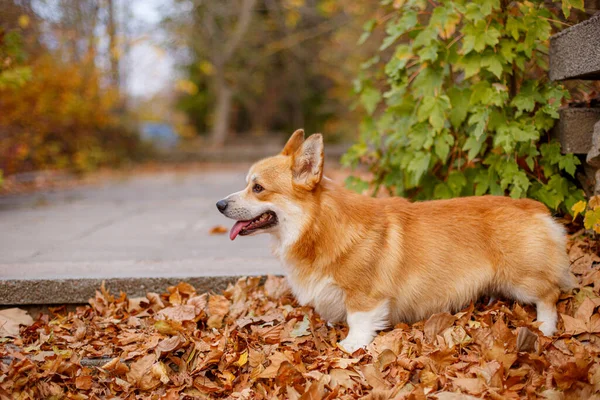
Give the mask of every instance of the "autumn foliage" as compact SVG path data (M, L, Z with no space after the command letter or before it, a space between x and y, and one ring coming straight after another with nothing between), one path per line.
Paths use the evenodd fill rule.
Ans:
M49 40L43 40L41 26L52 26L43 24L41 18L30 7L16 3L8 3L0 18L0 170L5 175L26 171L46 169L70 169L78 171L87 171L106 164L114 164L134 154L139 142L138 138L127 125L127 119L122 110L122 99L118 86L108 80L106 71L97 66L96 38L92 35L83 47L83 33L78 32L80 42L67 37L69 29L64 27L44 31Z
M2 339L0 346L0 399L68 398L179 399L216 398L261 399L266 398L308 399L359 398L384 399L468 399L478 397L497 399L525 398L570 399L590 398L600 390L600 315L596 309L600 304L600 272L596 269L600 260L597 244L583 238L570 243L572 270L582 285L572 293L563 295L558 305L562 318L558 335L552 339L542 336L538 331L534 308L499 300L487 306L483 303L473 304L455 315L443 313L412 325L400 324L380 334L368 348L348 356L335 345L348 332L345 324L329 326L309 307L300 307L290 294L283 278L269 277L262 285L260 278L243 278L220 294L199 294L186 282L170 288L165 294L148 293L146 297L128 299L124 292L115 297L102 287L88 305L66 314L59 309L52 315L43 315L20 332L20 337Z

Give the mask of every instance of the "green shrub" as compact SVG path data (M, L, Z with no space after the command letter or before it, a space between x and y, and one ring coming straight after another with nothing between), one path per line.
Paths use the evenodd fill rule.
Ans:
M373 174L372 184L376 191L385 186L392 194L422 199L489 194L536 198L555 210L571 213L571 207L584 196L573 182L576 166L581 162L573 155L562 155L559 143L549 140L549 132L558 117L558 108L568 94L561 85L548 81L548 42L556 18L543 2L483 0L475 1L434 1L408 0L381 3L390 12L379 54L363 64L363 72L354 84L367 115L361 126L361 140L343 157L346 164L366 163ZM364 191L370 184L352 176L347 183L351 187ZM372 21L365 26L364 42L377 23ZM570 3L563 7L568 11Z

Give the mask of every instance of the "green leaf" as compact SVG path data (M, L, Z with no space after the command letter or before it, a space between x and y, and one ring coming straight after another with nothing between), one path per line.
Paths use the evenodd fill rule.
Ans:
M567 19L570 15L570 11L572 7L573 7L582 11L584 11L584 1L582 0L562 0L562 10L564 14Z
M511 105L515 106L518 110L530 112L535 108L536 99L539 95L536 90L537 86L534 81L529 81L524 85L522 86L521 90L515 97L512 101Z
M480 152L482 148L483 144L485 140L485 136L476 137L474 136L469 136L466 141L463 147L463 150L468 152L467 156L469 161L474 159Z
M361 94L360 98L361 102L367 111L369 115L372 115L381 99L381 93L375 88L370 86L365 88L364 88Z
M447 92L448 96L450 100L451 108L450 115L449 115L451 123L454 128L458 128L464 121L467 115L469 109L469 105L471 94L470 90L466 89L460 89L454 86L450 88Z
M476 54L472 53L462 58L460 63L464 70L465 75L465 79L467 79L478 74L481 68L481 57Z
M525 29L525 27L521 20L513 17L509 16L506 23L506 28L507 32L511 35L514 40L519 40L520 35L520 31L521 29Z
M435 42L437 38L437 34L436 30L432 27L428 27L424 29L418 34L413 42L413 48L423 47L428 46Z
M408 10L403 13L402 17L396 20L392 20L387 24L386 30L387 36L382 43L379 50L384 50L393 44L398 38L404 34L409 30L415 27L417 23L417 12L413 10Z
M450 146L454 145L454 141L455 141L453 136L447 133L445 133L435 138L434 143L434 148L435 154L439 157L442 162L445 162L447 158L450 151Z
M450 101L448 97L444 95L436 97L428 96L424 98L421 105L418 110L418 120L421 121L428 120L429 122L436 132L438 132L444 127L444 123L446 119L445 113L450 107Z
M357 43L359 45L363 44L370 36L377 23L375 19L369 19L363 26L363 32L360 37Z
M369 183L365 181L358 177L352 176L348 176L345 180L345 186L349 189L358 193L361 194L369 188Z
M575 178L576 166L581 164L580 160L573 154L566 154L568 155L561 156L559 163L559 168L565 170L568 174Z
M417 185L424 173L428 170L431 157L431 153L416 152L413 158L409 163L407 170L413 174L414 178L413 183Z
M447 184L454 196L459 196L464 188L467 184L467 180L464 174L460 171L455 170L450 173L448 177Z
M468 122L469 126L472 128L470 134L474 136L477 140L481 137L485 131L486 126L488 121L490 112L489 108L480 108L475 110L475 112L469 117Z
M419 57L421 62L431 61L431 62L435 61L438 57L438 46L436 42L424 47L416 53Z
M434 189L434 195L433 195L435 199L449 199L453 197L454 197L452 191L447 184L442 182L442 183L437 184Z
M503 60L501 56L493 53L489 53L482 58L481 62L481 66L485 67L491 72L498 78L500 78L503 70Z

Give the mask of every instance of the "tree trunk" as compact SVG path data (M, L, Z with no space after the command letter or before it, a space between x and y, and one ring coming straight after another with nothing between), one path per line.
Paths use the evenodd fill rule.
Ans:
M107 0L108 24L107 28L109 37L109 55L111 68L110 69L112 83L118 91L120 86L119 65L119 58L117 46L116 30L115 13L113 0Z
M232 89L227 84L222 76L216 78L217 83L216 88L217 102L215 110L211 135L211 141L213 146L218 147L222 147L225 143L229 129L230 115L233 93Z

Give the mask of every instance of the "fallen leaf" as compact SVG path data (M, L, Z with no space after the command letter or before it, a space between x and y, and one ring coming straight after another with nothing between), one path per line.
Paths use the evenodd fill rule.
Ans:
M75 384L77 389L82 390L90 390L92 387L92 376L88 375L84 375L82 376L78 376L75 380Z
M0 311L0 337L19 337L20 325L27 326L33 324L33 320L31 316L24 310L17 308L10 308L1 310Z
M424 330L425 336L428 341L433 341L436 337L439 334L454 324L456 317L448 313L438 313L430 317L425 323Z
M209 231L209 234L214 235L218 235L225 234L230 230L226 227L221 225L215 225L217 226L213 226Z
M230 302L224 296L218 295L213 295L209 297L208 306L208 312L209 318L207 324L210 327L218 328L221 327L224 316L229 312Z
M518 329L517 340L517 351L522 352L533 352L536 348L536 344L538 340L538 336L526 327L522 327Z
M307 315L305 315L302 321L296 323L290 335L293 337L298 337L305 336L310 334L309 328L310 326L310 322Z
M154 376L151 372L153 366L156 360L156 356L153 354L149 354L130 364L130 370L126 373L127 381L133 385L138 387L143 390L150 390L159 385L162 382Z
M483 393L486 389L484 383L480 379L476 378L457 378L452 380L452 384L458 388L470 394L479 395Z
M179 322L188 321L194 320L196 316L196 310L194 305L175 305L177 306L168 307L163 309L158 312L158 315L171 320Z

